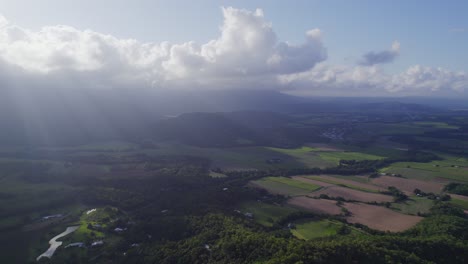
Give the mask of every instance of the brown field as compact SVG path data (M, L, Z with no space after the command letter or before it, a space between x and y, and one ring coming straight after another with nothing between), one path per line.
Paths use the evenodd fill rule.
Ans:
M297 180L302 182L309 183L317 185L324 187L336 186L333 184L324 182L308 178L307 178L300 176L293 176L292 178L295 180Z
M303 196L299 196L301 197L295 197L288 200L288 204L305 209L312 212L321 214L338 215L341 213L341 208L336 205L336 201L331 200L317 199L310 198Z
M412 194L415 188L417 188L424 192L428 192L439 193L443 190L444 184L442 183L431 181L424 181L413 179L409 179L397 177L385 176L380 176L380 177L372 179L372 183L380 186L386 188L393 186L403 191L408 194Z
M412 227L424 218L417 216L412 216L399 213L383 207L359 203L345 203L345 208L349 210L353 214L346 220L351 223L359 223L367 226L373 229L384 231L388 231L395 232L403 231Z
M365 192L339 186L331 186L313 193L317 196L321 194L325 194L332 197L342 197L348 200L352 200L364 202L393 202L393 197L386 195L374 193Z
M323 179L326 181L332 181L337 183L338 184L342 184L354 186L358 188L366 189L376 191L385 191L386 187L384 188L370 184L363 183L351 180L342 179L326 175L320 175L316 176L307 176L309 177L313 177L319 180L319 179Z

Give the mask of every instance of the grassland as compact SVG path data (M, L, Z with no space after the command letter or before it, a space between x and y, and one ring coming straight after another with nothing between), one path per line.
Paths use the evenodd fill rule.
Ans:
M450 202L452 204L464 210L468 210L468 201L454 198L452 198Z
M442 178L450 180L461 181L465 182L468 181L468 163L465 158L444 155L443 160L434 161L426 163L406 162L401 162L395 163L388 167L380 170L383 172L401 174L406 177L424 180L428 180L436 178Z
M318 190L320 186L310 183L306 183L288 178L282 177L268 177L258 180L250 182L253 186L265 189L270 192L273 193L292 196L304 195L312 192Z
M339 164L340 159L341 160L375 160L382 159L385 157L375 155L357 152L321 152L319 155L321 158L329 162L333 162L335 164Z
M292 157L307 167L316 167L323 168L336 165L334 161L324 159L321 155L322 151L318 148L314 148L305 146L293 149L275 148L266 148L275 152Z
M457 129L460 127L456 126L450 125L444 122L435 122L425 121L422 121L418 122L414 122L412 123L419 126L436 128L441 129Z
M291 229L291 233L296 237L300 239L307 240L337 235L339 229L345 225L339 222L325 219L327 220L305 220L295 223L295 228Z
M426 198L427 197L411 197L410 199L404 202L398 203L393 203L391 207L391 209L393 209L404 214L414 215L418 215L418 213L428 213L430 209L434 204L434 201Z
M295 212L298 212L299 210L291 207L274 205L261 202L251 202L242 204L240 208L241 212L246 213L252 213L254 217L253 218L256 222L266 227L270 227L277 221L281 218Z
M327 183L339 186L345 187L356 190L361 191L374 193L378 193L379 188L363 183L365 184L364 186L362 182L351 183L350 180L337 178L336 180L334 179L330 176L306 176L306 179L307 178Z

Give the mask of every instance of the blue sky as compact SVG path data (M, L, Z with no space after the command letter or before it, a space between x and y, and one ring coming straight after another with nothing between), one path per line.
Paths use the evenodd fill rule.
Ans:
M458 91L463 90L468 83L468 15L468 1L373 1L369 0L349 1L313 1L256 1L252 0L226 1L188 1L174 0L170 1L140 0L129 1L117 0L39 0L35 1L15 0L0 0L0 12L9 22L31 32L38 32L45 26L68 25L79 31L72 33L80 35L87 29L97 32L103 37L108 34L118 39L134 39L141 43L161 43L165 41L175 44L194 42L203 45L220 37L220 28L226 20L222 12L221 7L231 7L248 10L254 17L256 8L264 10L262 18L266 23L270 23L279 43L270 43L275 50L285 42L300 45L305 42L310 55L317 56L310 64L299 61L290 62L298 69L297 74L312 68L318 70L307 75L283 76L294 72L290 69L279 72L279 68L272 72L277 80L281 76L282 84L287 83L289 90L293 84L307 86L311 80L317 85L325 85L331 78L341 86L351 78L353 87L374 87L386 82L400 82L434 91L450 86L456 86ZM320 40L311 45L305 32L316 28L320 29ZM38 57L23 57L21 67L38 67ZM183 59L176 74L181 75L187 65L187 59L203 55L199 51L193 52L193 46L191 56ZM19 48L10 43L5 49L5 61L14 62L19 55L11 56L11 50ZM369 62L366 67L360 67L364 58L380 58L386 54L391 57L380 63ZM402 92L404 84L384 88L392 92ZM436 80L434 85L427 85L426 81L417 83L417 79L426 78ZM259 72L257 68L253 69L232 65L236 70ZM272 80L263 80L254 84L272 85ZM391 46L396 40L400 47L392 51ZM39 43L30 43L33 51ZM168 63L176 63L172 60L162 66L167 70ZM363 78L376 80L363 83ZM113 51L122 57L121 50ZM89 69L90 65L77 67ZM206 58L205 64L214 58ZM426 68L411 68L420 65ZM55 58L65 54L54 54ZM43 56L50 58L50 52ZM289 51L288 56L297 51ZM312 55L312 46L316 49ZM332 65L326 68L322 64ZM82 60L77 57L72 60ZM443 84L438 80L445 80Z

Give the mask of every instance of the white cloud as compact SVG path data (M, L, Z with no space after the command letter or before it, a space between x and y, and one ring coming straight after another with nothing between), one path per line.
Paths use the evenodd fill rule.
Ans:
M326 58L326 51L322 44L318 30L313 30L307 33L305 42L299 46L279 41L270 23L265 20L262 10L258 9L254 12L230 8L223 8L224 22L221 28L221 36L202 45L192 42L177 44L170 44L166 42L160 44L144 43L129 39L121 39L88 30L82 31L66 26L57 26L45 27L35 32L10 24L4 18L0 18L0 59L11 65L19 66L29 73L50 75L76 72L79 75L98 75L102 77L95 81L107 83L95 83L94 86L114 86L117 81L129 82L138 80L139 85L143 84L164 87L178 86L189 83L215 87L220 86L239 87L249 85L245 82L260 78L264 81L269 79L273 80L276 74L298 72L307 70Z
M272 89L303 94L370 95L403 94L427 94L443 92L462 92L468 88L468 77L466 72L452 72L444 69L415 66L400 74L387 74L377 65L392 61L399 55L400 44L395 41L389 50L365 54L361 65L356 66L326 65L327 51L322 41L322 32L318 29L312 29L305 33L305 41L300 44L281 42L261 10L250 11L228 7L222 9L224 18L219 37L201 44L193 42L174 44L168 42L158 43L143 43L133 39L122 39L89 30L80 30L67 26L50 26L34 31L17 26L0 15L0 82L3 86L11 86L73 88L131 88L178 89L225 89L229 88L248 89Z
M400 43L396 41L395 40L389 50L387 50L376 52L369 52L363 55L363 57L359 63L361 65L366 66L370 66L378 64L383 64L393 62L396 57L400 54Z
M301 73L280 76L279 79L281 83L289 88L291 93L295 94L310 95L349 95L356 96L379 95L414 95L421 96L434 94L451 95L462 92L468 88L468 74L464 72L454 72L440 68L425 67L418 65L410 67L405 71L398 74L387 74L379 66L331 66L322 63L309 71Z

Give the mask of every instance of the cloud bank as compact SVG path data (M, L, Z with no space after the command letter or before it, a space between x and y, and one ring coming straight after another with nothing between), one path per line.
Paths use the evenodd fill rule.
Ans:
M271 23L266 20L262 10L251 11L229 7L222 9L224 20L218 37L202 44L191 41L177 44L167 42L159 43L145 43L132 39L120 39L113 36L88 30L81 30L68 26L61 25L44 27L38 31L32 31L13 24L0 15L0 87L54 87L58 89L77 88L121 88L136 89L141 88L164 89L268 89L306 95L354 95L358 93L365 96L399 94L429 95L433 93L462 93L468 86L468 75L464 72L452 72L444 69L419 66L413 66L404 72L394 75L386 74L379 65L393 61L399 54L400 46L398 42L393 43L391 49L379 52L370 52L364 55L361 62L357 66L326 65L327 50L322 40L322 32L318 29L312 29L306 32L302 43L296 44L281 41L274 31Z

